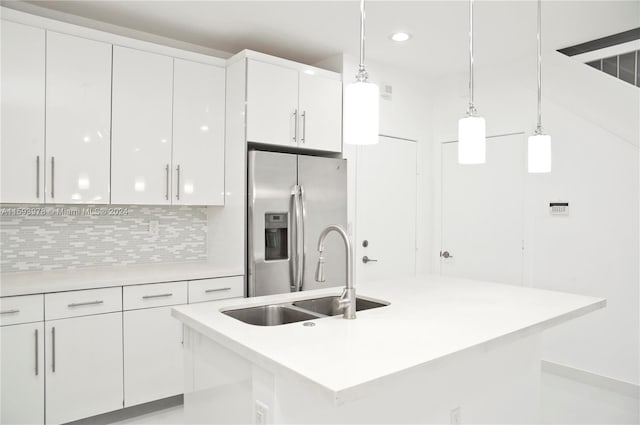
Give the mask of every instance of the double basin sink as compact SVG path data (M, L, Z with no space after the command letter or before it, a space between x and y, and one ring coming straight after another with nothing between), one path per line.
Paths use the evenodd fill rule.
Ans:
M334 316L342 314L342 310L338 307L338 296L330 296L320 298L308 299L291 302L244 308L223 310L222 313L238 320L252 325L263 326L274 326L311 320L330 316ZM356 311L359 311L382 307L390 304L359 297L356 297Z

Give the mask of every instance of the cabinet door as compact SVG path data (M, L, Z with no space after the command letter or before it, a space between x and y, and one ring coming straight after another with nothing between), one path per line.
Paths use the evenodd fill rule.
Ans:
M298 146L296 132L297 128L298 104L298 71L253 60L248 60L247 91L247 141L284 146Z
M1 120L0 203L36 203L44 201L44 166L45 60L45 30L6 21L2 21L1 30Z
M224 205L224 168L225 72L223 68L178 59L174 59L173 132L173 204L204 205Z
M45 325L46 353L46 420L47 424L68 422L123 408L122 312L49 321Z
M47 203L80 203L103 204L109 203L111 86L111 71L112 45L48 31L47 35L46 96L46 120L47 190L45 198Z
M159 307L155 308L128 311L124 312L124 370L125 406L127 407L183 393L183 363L182 328L181 323L171 316L171 307Z
M1 386L0 422L4 424L17 424L28 423L33 424L44 423L44 326L43 322L0 327L1 343L1 371L0 378Z
M342 86L340 81L324 77L300 73L300 129L299 134L300 142L299 146L302 148L335 152L341 152L342 145L341 141L342 125Z
M170 179L172 139L172 107L173 59L169 57L118 46L114 46L113 72L112 165L112 190L111 203L116 204L171 204L171 184Z

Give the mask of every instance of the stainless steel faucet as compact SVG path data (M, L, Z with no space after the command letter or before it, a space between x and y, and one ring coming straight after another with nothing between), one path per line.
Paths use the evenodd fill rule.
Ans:
M320 234L318 242L318 246L319 256L316 269L315 280L318 282L325 282L325 277L324 268L325 260L323 256L324 246L324 241L328 234L335 230L342 238L345 245L347 260L347 269L346 267L347 281L346 286L338 300L339 307L343 310L343 317L346 319L356 319L356 294L353 282L353 254L348 236L344 228L338 225L329 225Z

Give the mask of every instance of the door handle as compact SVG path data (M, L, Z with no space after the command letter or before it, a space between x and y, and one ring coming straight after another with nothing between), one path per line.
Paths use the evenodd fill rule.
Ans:
M170 172L170 168L169 164L166 164L165 170L166 178L166 183L165 188L166 186L165 193L165 199L168 200L169 200L169 181L170 177L169 176Z
M378 262L378 260L376 259L372 259L367 256L363 256L362 261L365 265L366 264L369 262Z
M445 251L440 253L440 257L442 257L446 259L451 258L453 258L453 254L452 256L448 251Z
M55 196L55 159L53 155L51 158L51 198L53 199Z
M35 376L39 375L39 345L38 330L36 327L35 332Z
M302 132L301 143L303 143L304 144L306 140L306 111L303 111L301 115L302 119Z

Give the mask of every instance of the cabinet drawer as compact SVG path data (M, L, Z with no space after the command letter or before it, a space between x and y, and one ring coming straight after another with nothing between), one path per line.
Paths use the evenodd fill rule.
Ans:
M161 283L140 285L128 286L124 287L124 310L129 310L183 304L187 303L187 281L181 281L179 282Z
M189 303L217 300L227 298L244 297L244 276L233 276L231 277L215 278L189 281Z
M75 291L45 294L45 319L49 320L114 312L122 310L122 291L121 287L116 287L112 288L107 288Z
M4 326L30 322L43 321L44 317L43 301L44 295L29 295L27 296L17 296L0 298L0 325Z

